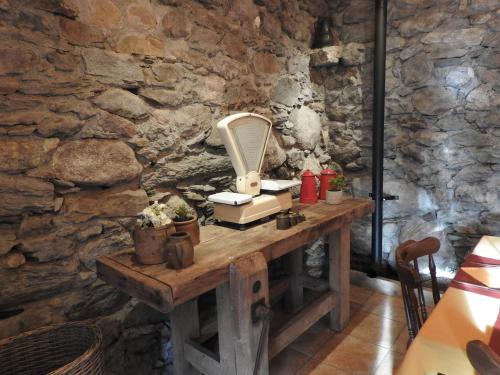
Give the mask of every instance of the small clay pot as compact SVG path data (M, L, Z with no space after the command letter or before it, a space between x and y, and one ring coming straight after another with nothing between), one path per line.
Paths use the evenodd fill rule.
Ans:
M344 201L344 195L343 191L332 190L328 190L326 193L326 202L333 205L340 204Z
M142 264L160 264L165 262L164 253L164 247L169 234L169 232L175 232L175 227L171 224L166 226L158 228L144 228L146 229L136 228L133 233L133 237L135 249L136 260Z
M174 221L176 232L186 232L190 234L192 243L194 247L200 243L200 230L199 225L197 220L197 216L196 216L191 219L186 221Z
M164 256L167 262L167 268L178 269L186 268L193 264L194 253L194 249L191 241L190 234L186 232L176 232L169 236L164 248Z

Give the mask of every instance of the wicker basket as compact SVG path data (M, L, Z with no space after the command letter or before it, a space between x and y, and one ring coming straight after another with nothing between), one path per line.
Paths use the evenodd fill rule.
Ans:
M103 365L102 336L97 326L86 322L74 322L45 327L5 339L0 341L0 374L5 375L82 375L104 375Z

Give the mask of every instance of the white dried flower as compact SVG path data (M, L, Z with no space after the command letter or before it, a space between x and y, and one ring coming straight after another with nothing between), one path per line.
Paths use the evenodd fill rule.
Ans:
M158 228L162 227L171 223L172 221L169 217L166 212L167 207L165 204L161 204L156 201L153 204L145 208L139 215L140 216L137 221L138 225L142 228L149 228L151 227Z

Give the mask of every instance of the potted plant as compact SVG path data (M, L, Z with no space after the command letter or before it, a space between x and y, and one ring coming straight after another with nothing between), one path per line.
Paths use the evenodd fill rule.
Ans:
M343 190L348 184L347 180L345 176L339 173L335 178L331 179L329 183L331 188L326 192L326 200L328 204L340 204L344 201Z
M198 222L198 218L195 212L184 203L175 208L175 215L173 219L176 231L179 232L186 232L190 234L193 246L199 245L200 241L200 231Z
M146 264L159 264L165 262L164 247L167 239L170 234L175 233L175 227L172 221L166 213L166 205L156 202L145 208L139 215L137 222L137 226L133 232L133 236L136 258L139 263Z

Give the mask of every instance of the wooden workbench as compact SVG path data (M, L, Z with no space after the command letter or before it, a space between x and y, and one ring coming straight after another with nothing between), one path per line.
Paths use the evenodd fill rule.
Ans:
M349 199L340 205L329 205L322 201L313 205L294 204L294 209L306 215L306 221L286 230L278 231L274 220L241 231L216 225L201 227L201 243L195 247L194 265L182 270L170 270L163 265L141 265L134 262L133 253L118 253L97 258L98 276L113 286L162 312L170 312L174 345L174 365L177 375L206 374L252 374L256 358L260 359L258 374L268 374L267 362L324 315L330 313L331 328L341 331L349 320L350 227L353 221L369 214L372 210L372 201L367 199ZM255 304L269 305L269 290L267 272L267 262L285 255L289 277L287 281L286 306L296 315L277 332L269 334L269 347L266 336L262 355L257 355L257 348L264 322L255 322ZM197 297L214 288L217 292L217 302L220 355L210 353L191 340L199 335ZM329 242L329 282L315 281L302 274L302 248L326 234ZM303 287L323 291L320 298L303 308Z

